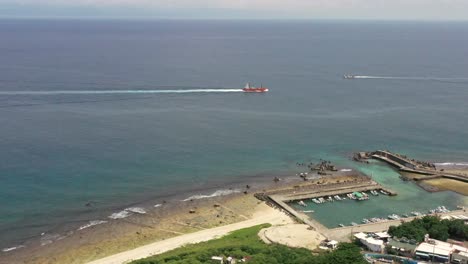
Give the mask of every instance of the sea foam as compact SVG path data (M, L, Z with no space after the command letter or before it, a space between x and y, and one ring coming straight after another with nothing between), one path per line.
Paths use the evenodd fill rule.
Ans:
M25 247L24 245L18 245L20 246L9 247L11 248L6 248L2 249L2 252L8 252L22 248L26 248Z
M131 208L127 208L119 212L111 214L108 218L113 219L120 219L125 218L133 214L133 213L142 214L146 214L146 210L144 208L138 207L129 207Z
M437 166L468 166L468 163L466 162L446 162L442 163L433 163Z
M238 193L242 191L238 189L235 189L231 190L218 190L213 193L210 195L194 195L187 198L181 201L187 201L200 199L209 198L220 196L223 196L235 193Z
M93 221L89 221L89 223L78 228L78 230L82 230L93 226L102 224L107 223L107 221L101 220L91 220Z
M133 213L144 214L146 214L146 210L144 208L138 207L132 207L130 208L126 208L125 210Z

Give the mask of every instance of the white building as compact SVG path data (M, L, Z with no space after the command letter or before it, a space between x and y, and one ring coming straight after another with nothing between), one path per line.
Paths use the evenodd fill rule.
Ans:
M462 256L468 253L468 248L463 247L458 245L436 240L432 239L426 239L426 242L423 242L416 247L415 252L415 256L420 259L433 261L446 262L450 261L451 254L458 252L458 254ZM453 262L456 263L458 262Z
M375 252L383 252L384 246L384 241L379 239L376 239L366 234L361 232L362 233L357 233L353 236L360 240L361 243L367 247L370 251Z

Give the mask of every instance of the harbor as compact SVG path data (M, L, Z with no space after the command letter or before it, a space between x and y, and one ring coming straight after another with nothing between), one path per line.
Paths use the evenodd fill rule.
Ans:
M466 218L466 213L459 209L467 205L465 197L453 192L428 192L412 182L402 180L399 171L377 159L372 159L367 162L357 163L357 170L353 171L347 180L336 177L337 173L327 171L327 175L322 176L314 181L308 180L303 184L294 186L288 189L276 190L264 194L273 205L282 209L300 222L307 224L326 237L341 241L346 241L351 233L361 231L381 231L392 225L397 225L403 221L408 221L416 217L421 217L425 215L459 215ZM319 179L327 179L325 184L323 180Z

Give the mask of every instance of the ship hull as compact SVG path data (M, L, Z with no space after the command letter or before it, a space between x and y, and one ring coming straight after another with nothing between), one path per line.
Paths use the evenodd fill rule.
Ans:
M243 91L247 93L262 93L270 91L267 89L269 88L244 88Z

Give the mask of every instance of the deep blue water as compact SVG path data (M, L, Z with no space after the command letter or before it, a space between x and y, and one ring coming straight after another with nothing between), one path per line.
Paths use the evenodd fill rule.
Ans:
M0 20L0 91L124 90L139 89L240 88L248 81L270 87L268 94L217 93L163 94L0 95L0 246L7 246L65 223L106 217L111 212L130 204L186 190L222 187L260 174L271 178L271 173L288 173L298 160L325 158L345 163L349 152L386 148L422 159L442 161L468 161L468 23L358 22L288 21L142 21ZM372 76L407 77L398 79L341 79L344 73ZM96 208L91 210L84 207L87 201L96 201Z

